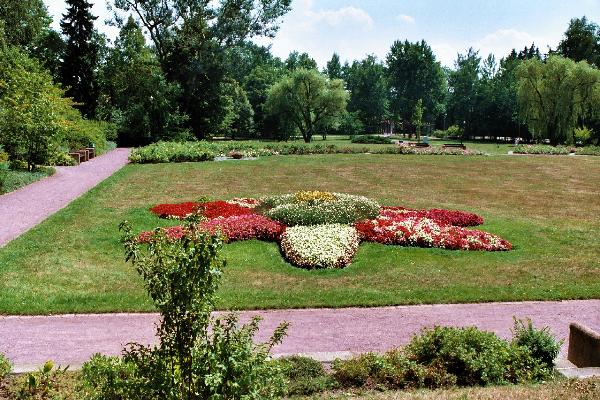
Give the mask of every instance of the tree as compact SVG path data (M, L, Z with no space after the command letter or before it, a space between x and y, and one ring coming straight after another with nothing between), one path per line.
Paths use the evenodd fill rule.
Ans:
M576 63L572 60L558 56L550 56L545 62L535 59L527 60L517 67L516 74L518 81L518 99L521 117L525 121L535 137L539 139L547 139L554 145L564 142L574 143L574 129L588 117L594 116L600 106L600 70L592 67L584 61Z
M569 26L557 48L558 54L576 61L580 61L584 60L593 65L600 68L600 26L597 24L588 20L584 15L582 18L577 18L571 19Z
M324 72L330 79L343 79L343 68L340 62L340 56L335 52L332 56L331 60L327 62L326 68Z
M455 70L450 72L448 81L450 94L447 105L448 111L452 121L462 127L466 134L471 134L475 128L475 113L477 110L477 95L479 79L481 58L479 57L478 52L471 48L464 54L459 54L455 63Z
M50 28L51 19L44 4L43 0L2 0L0 3L0 19L4 28L4 32L6 44L20 47L28 50L31 45Z
M423 123L423 104L422 99L419 99L416 104L415 107L412 118L412 122L415 128L416 132L416 138L417 142L420 142Z
M98 45L94 40L94 22L97 18L90 13L92 4L85 0L67 0L67 13L63 15L60 25L67 42L61 70L61 82L67 89L67 95L73 98L79 104L79 108L85 116L89 118L94 117L97 104L98 92L99 87L97 82L96 71L98 64Z
M0 142L13 160L21 160L27 162L29 170L33 169L36 165L43 164L47 161L53 145L59 142L62 134L66 132L69 126L68 116L74 112L71 100L63 96L64 92L53 84L51 76L40 67L38 63L14 47L0 47Z
M263 137L272 138L277 135L277 118L270 114L266 108L269 89L282 78L284 72L282 68L268 64L263 64L254 68L246 78L244 83L244 87L249 101L254 112L254 123L255 129L259 136Z
M288 71L293 71L300 68L305 69L317 69L317 64L315 60L310 57L307 53L301 53L294 51L289 54L288 58L284 61L285 67Z
M293 124L301 133L305 142L310 142L317 126L322 126L327 123L331 123L344 112L349 97L343 86L343 81L335 79L331 81L324 75L315 70L299 69L289 74L271 88L268 98L267 106L271 113L279 116L283 121Z
M350 92L350 100L348 106L349 112L356 112L365 128L368 133L375 133L379 131L382 122L386 118L388 110L388 88L385 73L385 67L379 62L375 56L371 55L361 61L354 61L352 65L348 67L345 74L347 82L347 88Z
M422 98L423 104L425 121L434 121L437 115L441 112L446 90L444 74L440 64L436 59L429 45L424 41L415 43L396 41L392 46L387 57L388 79L391 92L390 108L394 116L405 121L410 121L417 101Z
M101 91L98 115L117 124L119 145L137 146L160 140L166 140L178 138L185 134L183 127L188 118L179 112L176 101L180 93L178 86L167 82L155 56L147 46L141 29L134 19L130 18L126 24L122 27L113 49L110 50L106 63L101 72Z
M222 84L223 86L221 91L224 98L226 113L219 128L219 133L224 136L233 139L245 137L247 138L254 136L254 128L253 119L254 113L244 89L240 86L238 82L232 79L226 79Z

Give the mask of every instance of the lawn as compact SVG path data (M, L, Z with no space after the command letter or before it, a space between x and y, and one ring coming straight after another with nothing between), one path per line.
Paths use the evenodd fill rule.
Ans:
M139 231L175 222L156 219L147 209L158 203L194 200L206 195L214 199L282 193L304 189L330 190L371 196L383 204L422 208L449 208L476 212L487 220L481 228L511 241L515 247L513 251L496 253L393 247L369 243L362 244L352 264L344 270L306 271L292 267L283 260L276 244L253 241L226 245L223 252L228 262L220 294L219 307L241 309L364 306L399 304L597 298L600 291L600 162L595 157L483 157L371 155L347 155L266 157L255 161L238 161L128 166L49 219L0 250L0 314L37 314L75 312L146 311L153 310L136 272L124 262L117 225L126 218Z

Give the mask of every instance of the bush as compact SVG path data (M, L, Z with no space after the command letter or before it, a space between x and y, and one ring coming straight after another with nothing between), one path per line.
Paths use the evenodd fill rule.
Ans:
M259 317L240 327L236 314L215 318L211 314L214 310L214 298L225 262L220 257L221 240L217 237L200 232L194 224L187 226L179 240L171 240L158 228L146 246L140 244L127 223L121 223L127 262L131 261L143 279L146 288L161 316L161 322L157 327L158 345L152 347L132 343L125 348L123 360L97 357L85 369L88 386L94 387L96 399L132 399L141 400L158 398L178 400L223 399L276 399L284 390L283 377L277 365L268 361L270 350L283 338L287 325L281 324L267 343L256 345L253 339L259 328Z
M459 127L457 125L453 125L449 127L448 126L447 130L436 130L433 132L433 136L440 139L456 139L461 138L463 134L463 130Z
M129 158L132 163L158 163L181 162L196 162L213 160L216 154L212 146L204 142L158 142L153 144L133 150Z
M600 156L600 146L588 146L584 147L578 148L576 150L576 154L579 155L587 155Z
M298 356L293 356L280 359L276 361L286 380L286 395L309 395L327 390L335 389L338 385L332 377L328 375L323 366L320 362L308 357Z
M299 193L279 196L274 196L261 199L261 203L266 209L263 215L289 226L302 225L339 224L349 224L359 220L375 218L379 213L380 209L380 205L373 200L363 196L359 196L341 193L331 193L333 199L317 199L309 201L304 201L298 198Z
M515 319L514 323L512 344L523 347L528 349L533 358L542 362L550 371L554 366L554 360L558 355L563 341L557 341L550 332L548 327L539 330L534 327L530 319L525 321Z
M575 129L574 132L575 141L580 143L584 145L587 144L594 135L594 131L586 126L582 126Z
M12 365L10 361L8 360L4 354L0 353L0 382L7 375L12 371Z
M359 136L354 136L351 138L351 142L353 143L370 144L392 144L392 140L387 137L380 136L376 135L361 135Z
M513 152L517 154L529 154L552 155L568 155L571 151L570 147L562 146L538 145L519 145L514 148Z

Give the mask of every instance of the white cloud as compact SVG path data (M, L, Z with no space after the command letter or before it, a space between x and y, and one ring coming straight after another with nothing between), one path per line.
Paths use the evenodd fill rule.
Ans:
M303 21L303 25L314 26L325 23L331 27L337 28L350 26L355 28L357 27L363 30L369 30L373 28L374 24L373 18L363 9L352 6L343 7L335 10L327 9L314 10L312 7L312 1L304 1L305 8L304 13L305 20Z
M404 14L401 14L397 16L398 20L399 20L405 23L411 24L415 24L415 20L412 16Z

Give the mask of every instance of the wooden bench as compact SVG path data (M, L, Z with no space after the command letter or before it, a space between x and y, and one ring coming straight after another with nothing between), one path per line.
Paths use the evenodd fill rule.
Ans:
M429 147L431 146L427 143L416 143L415 146L418 147L422 147L427 148L425 147Z
M442 147L445 148L460 148L464 150L466 150L466 146L463 144L453 143L451 144L443 144Z

